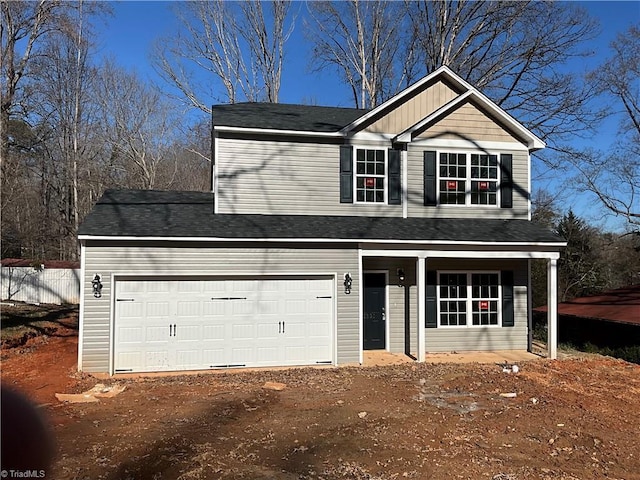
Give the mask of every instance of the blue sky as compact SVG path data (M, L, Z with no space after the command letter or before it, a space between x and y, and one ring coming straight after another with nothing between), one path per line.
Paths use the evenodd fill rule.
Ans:
M176 30L177 22L171 10L178 2L136 1L112 1L113 16L99 26L96 41L100 55L113 55L120 66L129 69L135 69L142 77L157 81L157 77L149 65L149 55L153 42L160 37L169 36ZM308 70L309 46L304 40L302 23L299 19L292 36L286 46L287 50L280 94L280 101L286 103L307 103L311 101L320 105L353 106L350 90L339 81L334 72L312 73ZM584 46L594 52L593 56L568 67L584 71L595 68L609 53L607 47L617 34L640 20L640 0L630 1L593 1L577 2L601 22L601 31L598 37ZM601 217L595 212L591 198L575 196L561 200L564 208L572 207L577 214L597 223ZM603 125L593 145L600 147L613 143L617 128L617 121L613 119ZM540 177L535 187L542 187L553 191L558 189L559 180L546 180ZM617 220L608 218L607 228L616 228ZM293 8L305 9L304 3L298 1Z
M114 15L99 29L97 41L101 54L113 54L121 66L129 68L136 68L141 75L155 77L149 68L148 58L151 46L158 37L169 35L175 30L177 23L171 9L177 2L137 1L113 1L111 4ZM340 83L336 76L329 72L321 74L308 72L307 60L310 56L309 47L303 40L302 23L298 21L292 37L287 45L287 68L284 69L281 92L281 102L292 103L299 103L306 99L313 98L320 104L338 106L351 106L352 102L349 90ZM584 7L601 22L602 30L601 35L588 46L595 52L595 56L587 60L581 65L584 69L594 67L606 53L608 44L615 36L617 32L627 29L631 24L640 20L640 1L596 1L576 2ZM298 2L293 8L305 8L304 3Z

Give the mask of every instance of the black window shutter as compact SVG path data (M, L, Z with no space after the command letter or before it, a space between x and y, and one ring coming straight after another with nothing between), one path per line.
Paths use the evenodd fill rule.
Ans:
M502 287L502 327L513 327L515 323L514 314L514 275L513 271L501 271Z
M512 154L500 154L501 172L501 179L500 183L501 197L501 208L513 208L513 187L512 164Z
M340 203L353 203L353 150L351 146L347 145L342 145L340 148Z
M433 270L429 270L426 272L425 305L425 324L426 328L437 328L438 321L437 320L437 271Z
M401 197L401 169L400 150L388 149L388 204L393 205L400 205L402 200Z
M437 206L436 185L436 151L424 151L424 206Z

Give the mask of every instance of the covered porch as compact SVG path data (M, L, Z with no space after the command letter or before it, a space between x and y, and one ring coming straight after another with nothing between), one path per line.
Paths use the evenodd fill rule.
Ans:
M559 246L526 244L513 245L497 244L462 248L449 245L439 249L417 249L410 246L367 245L359 250L362 286L359 290L360 320L360 364L383 362L479 361L475 359L504 362L515 352L514 360L540 358L530 353L532 349L531 259L545 259L547 263L548 337L547 358L557 359L557 263L559 256Z

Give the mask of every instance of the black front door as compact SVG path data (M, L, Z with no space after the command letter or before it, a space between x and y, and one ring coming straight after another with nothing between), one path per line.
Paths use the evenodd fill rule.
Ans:
M367 350L380 349L385 349L386 316L385 311L385 273L364 273L364 317L363 321L364 339L363 349Z

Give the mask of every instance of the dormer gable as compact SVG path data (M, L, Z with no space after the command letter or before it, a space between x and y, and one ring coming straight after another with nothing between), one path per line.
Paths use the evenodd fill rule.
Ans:
M431 138L435 135L448 135L444 138L472 136L476 140L480 133L485 136L484 140L521 142L531 151L544 148L545 143L484 95L445 66L443 66L393 97L355 120L340 131L346 136L353 136L361 132L367 133L392 135L394 143L409 143L419 137ZM480 125L484 131L480 132L473 125ZM430 128L434 130L425 135Z

